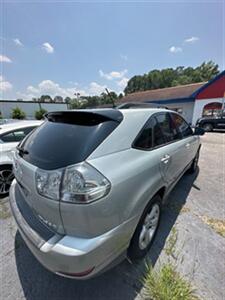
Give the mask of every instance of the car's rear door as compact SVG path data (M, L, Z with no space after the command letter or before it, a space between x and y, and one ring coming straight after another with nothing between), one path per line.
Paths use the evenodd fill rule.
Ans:
M160 170L164 179L168 185L172 184L179 176L182 172L185 167L184 156L182 149L183 145L180 134L177 130L173 123L169 113L167 112L156 114L155 117L157 124L154 134L154 146L156 150L159 146ZM162 146L159 142L161 136L165 140Z

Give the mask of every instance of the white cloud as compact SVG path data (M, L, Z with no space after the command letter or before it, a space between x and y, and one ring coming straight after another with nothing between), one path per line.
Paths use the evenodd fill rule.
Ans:
M36 88L32 86L28 86L27 88L27 92L35 94L38 94L39 93L39 89Z
M3 76L0 75L0 92L4 92L12 89L13 86L12 85L10 82L5 80Z
M120 58L123 60L127 61L128 60L128 56L123 54L120 54Z
M126 77L124 77L119 81L117 83L119 87L124 89L126 86L129 79Z
M104 85L99 84L96 82L91 82L88 86L84 87L79 87L77 84L72 87L63 87L61 86L57 83L53 81L48 79L49 80L44 80L42 81L36 86L29 85L26 89L25 92L17 92L17 96L25 100L30 100L33 98L39 97L42 95L47 94L54 98L56 95L60 95L64 98L68 96L71 97L75 97L74 94L78 92L81 96L94 95L99 95L103 92L105 91L106 86Z
M10 58L4 55L1 55L0 53L0 62L2 62L11 63L12 61Z
M169 49L170 52L173 53L177 53L182 52L182 48L180 47L171 46Z
M198 41L200 39L197 37L191 37L184 40L185 43L191 43L192 44Z
M119 71L113 71L109 73L105 73L101 70L99 70L99 75L104 78L108 80L119 79L124 77L124 75L128 72L125 68L125 70Z
M18 46L23 46L23 44L18 38L14 38L16 39L13 39L14 43Z
M54 52L54 48L50 43L46 42L42 44L42 49L46 51L48 53L53 53Z
M95 82L91 82L87 90L88 94L93 95L98 95L105 91L106 86L105 85L101 85Z

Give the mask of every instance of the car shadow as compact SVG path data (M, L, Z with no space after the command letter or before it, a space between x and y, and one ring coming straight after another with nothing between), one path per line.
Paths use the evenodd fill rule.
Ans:
M124 299L122 300L134 299L142 287L142 280L145 268L145 260L132 264L126 260L98 277L84 281L73 280L57 276L47 270L37 261L23 241L21 236L17 230L15 241L15 256L17 269L24 295L27 300L43 300L52 299L75 300L104 299L111 300ZM199 171L194 174L183 176L169 196L168 203L163 210L160 226L157 235L146 259L151 261L152 265L155 265L166 242L166 240L181 210L185 203L191 188L197 188L194 183Z

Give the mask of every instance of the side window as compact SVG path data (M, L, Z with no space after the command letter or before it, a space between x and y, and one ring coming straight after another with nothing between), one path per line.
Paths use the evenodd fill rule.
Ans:
M153 120L155 120L155 125L153 131L154 131L153 134L154 135L153 140L154 147L156 147L162 145L166 143L165 137L163 135L162 130L159 123L157 121L156 123L156 119Z
M0 138L2 142L6 143L15 142L20 142L28 133L32 131L35 127L28 127L26 128L18 129L2 135Z
M150 119L145 126L136 140L134 144L135 149L136 148L143 149L149 149L153 147L153 129L156 122L154 119Z
M161 130L161 134L164 138L165 139L165 143L168 143L173 141L179 139L179 133L177 130L177 129L172 121L171 117L170 117L169 113L162 113L157 115L156 114L156 119L159 126ZM158 134L159 136L159 133Z
M177 114L172 113L171 115L173 122L178 130L182 135L183 137L187 137L193 135L193 132L191 128L183 118Z

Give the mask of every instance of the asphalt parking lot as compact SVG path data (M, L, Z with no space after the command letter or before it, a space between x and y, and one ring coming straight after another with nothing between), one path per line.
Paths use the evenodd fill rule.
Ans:
M168 261L176 265L179 272L189 280L190 280L200 299L215 300L225 299L225 239L222 222L225 218L225 133L209 133L202 137L202 148L198 172L192 175L186 174L171 193L168 206L163 211L162 220L157 237L148 256L156 268L163 263ZM0 299L25 299L30 300L69 299L78 300L99 299L116 300L141 299L143 290L141 280L144 263L132 265L127 260L99 277L86 281L77 281L59 277L44 269L35 259L26 246L17 230L9 209L8 198L0 200L0 227L1 232L0 239L1 245L0 250Z

